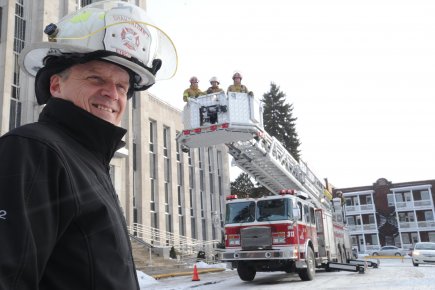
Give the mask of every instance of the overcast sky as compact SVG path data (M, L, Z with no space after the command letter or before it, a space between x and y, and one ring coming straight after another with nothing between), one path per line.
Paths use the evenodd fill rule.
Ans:
M171 37L177 48L179 59L178 72L173 79L157 83L149 91L178 109L183 109L182 91L189 86L189 78L194 75L200 79L199 87L204 90L209 86L208 80L213 76L220 78L224 90L232 83L231 77L234 71L241 71L243 78L242 82L259 97L269 90L272 81L286 94L288 103L293 104L302 158L320 179L327 178L336 188L369 185L382 177L394 183L430 179L435 179L435 99L435 1L366 0L362 1L292 0L147 0L147 9L152 18Z

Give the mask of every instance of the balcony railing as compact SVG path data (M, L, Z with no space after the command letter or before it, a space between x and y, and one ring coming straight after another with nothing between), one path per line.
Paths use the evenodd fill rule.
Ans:
M377 230L376 224L365 224L363 225L364 231Z
M422 221L404 222L400 222L400 228L403 229L414 229L431 228L435 228L435 221L431 220L429 221Z
M365 231L377 231L377 229L376 224L365 224L361 225L348 225L348 229L352 232Z
M414 201L414 206L417 207L431 207L432 205L431 201L429 200L416 200L418 201Z
M347 205L346 208L346 213L353 213L366 211L370 211L370 212L374 211L374 205L372 204L363 204L361 205L357 205L351 206Z
M396 202L396 208L399 209L413 209L414 207L414 203L410 201L406 201L408 202Z
M399 210L408 210L426 208L431 208L432 206L432 204L430 200L416 200L414 201L410 201L396 202L396 208Z
M402 229L417 228L417 222L399 222L401 230Z
M129 228L129 230L132 235L136 236L141 239L145 242L153 246L158 247L169 247L173 246L177 250L183 255L187 255L195 253L200 250L204 250L206 252L213 252L219 242L220 241L214 240L206 241L195 239L188 237L160 230L155 228L140 224L134 223Z
M435 228L435 221L431 220L433 221L420 221L416 222L418 223L418 227L421 228Z

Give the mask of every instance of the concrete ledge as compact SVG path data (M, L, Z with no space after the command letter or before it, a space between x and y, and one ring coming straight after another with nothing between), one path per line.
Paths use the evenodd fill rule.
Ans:
M178 272L164 274L160 274L152 275L150 276L157 280L160 279L173 277L184 276L188 276L192 275L193 277L193 268L192 271ZM197 270L198 274L202 274L216 272L221 272L227 270L223 268L212 268L198 269L197 267Z

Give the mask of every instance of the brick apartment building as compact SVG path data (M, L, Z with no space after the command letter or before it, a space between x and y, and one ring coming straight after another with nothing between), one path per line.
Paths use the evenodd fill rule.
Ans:
M352 239L352 246L357 247L359 251L363 253L367 251L374 250L386 245L393 245L407 249L412 247L416 242L425 241L435 242L435 214L434 205L435 195L433 191L435 180L428 180L397 183L393 183L384 178L380 178L374 184L365 186L345 188L334 188L333 193L335 197L340 190L344 199L346 220Z

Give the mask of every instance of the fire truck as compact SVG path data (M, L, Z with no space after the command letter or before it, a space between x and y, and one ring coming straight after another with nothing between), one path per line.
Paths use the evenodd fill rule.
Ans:
M225 226L225 249L220 255L221 261L230 263L237 271L241 281L253 281L257 272L283 271L289 273L297 273L303 281L314 279L316 267L328 270L343 270L364 273L365 268L376 264L351 259L351 246L348 232L344 220L343 204L341 198L333 198L322 183L303 161L296 161L278 140L265 131L263 125L263 103L253 96L245 93L223 92L203 96L188 101L183 111L183 116L185 129L176 138L185 149L225 144L236 165L266 187L274 195L257 198L245 198L239 199L235 196L229 196L226 201Z

